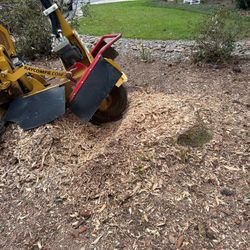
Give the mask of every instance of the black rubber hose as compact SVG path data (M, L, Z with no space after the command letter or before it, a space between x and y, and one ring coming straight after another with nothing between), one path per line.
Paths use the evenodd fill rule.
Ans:
M58 30L62 28L61 27L57 16L55 12L51 12L53 13L49 14L49 17L51 21L52 27L52 33L57 36L58 36ZM50 0L40 0L44 8L47 9L52 6L52 4Z

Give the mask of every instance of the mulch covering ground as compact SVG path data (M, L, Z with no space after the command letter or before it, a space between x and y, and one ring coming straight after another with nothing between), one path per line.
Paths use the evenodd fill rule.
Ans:
M137 58L125 56L119 59L129 79L128 85L129 107L122 120L100 126L83 123L70 113L50 124L25 132L16 125L10 125L0 139L0 249L7 249L173 249L250 249L250 177L249 172L250 122L250 62L240 62L241 73L235 73L230 65L217 69L208 66L197 67L189 63L171 64L158 61L149 64L142 62ZM177 142L178 136L192 127L203 124L210 132L213 139L199 147L180 146Z

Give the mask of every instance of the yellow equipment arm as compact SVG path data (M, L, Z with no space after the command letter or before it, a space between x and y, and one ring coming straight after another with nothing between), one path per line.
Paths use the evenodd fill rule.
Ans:
M16 56L16 53L13 42L12 41L8 31L1 23L0 26L0 44L4 46L8 54L8 56Z
M81 41L77 32L75 31L77 30L72 29L68 22L67 22L59 9L58 9L55 11L62 29L62 34L69 39L69 41L76 45L81 51L82 54L85 55L89 62L88 61L89 65L93 60L93 57L86 47L85 46Z

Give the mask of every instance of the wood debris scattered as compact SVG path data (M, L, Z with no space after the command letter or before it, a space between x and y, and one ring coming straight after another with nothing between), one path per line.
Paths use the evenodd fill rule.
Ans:
M142 63L135 58L126 57L121 60L129 78L129 108L123 119L114 123L97 126L82 123L73 115L69 113L52 123L30 131L23 131L15 125L10 125L0 139L0 249L125 249L129 246L133 249L250 249L249 218L250 191L249 132L249 107L238 103L249 103L250 90L249 85L250 77L249 62L241 62L241 73L235 74L229 67L216 70L196 67L192 65L183 63L169 67L167 63L156 61L150 64ZM203 124L212 134L212 138L197 146L178 144L178 136L198 124Z

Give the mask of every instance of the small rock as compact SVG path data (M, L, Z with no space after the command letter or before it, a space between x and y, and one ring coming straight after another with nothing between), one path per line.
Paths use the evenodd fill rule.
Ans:
M239 65L234 65L232 69L233 71L233 72L237 73L241 73L241 69Z
M234 191L229 189L229 188L224 187L224 188L221 189L220 193L225 196L231 196L235 194L235 192Z
M220 65L216 64L214 64L213 67L213 69L220 69Z
M91 213L89 210L81 210L79 213L80 216L85 218L86 219L90 218L92 214Z
M238 218L235 220L235 224L240 225L241 224L241 220Z
M215 240L216 238L213 231L209 228L206 228L206 237L211 240Z

